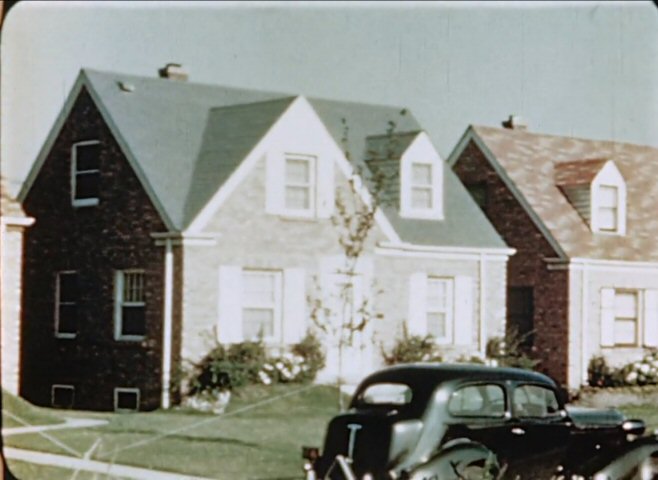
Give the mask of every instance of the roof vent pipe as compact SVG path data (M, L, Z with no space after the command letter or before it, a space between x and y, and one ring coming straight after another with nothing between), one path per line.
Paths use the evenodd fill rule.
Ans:
M183 69L181 64L175 63L168 63L162 68L158 70L159 76L162 78L173 80L186 81L188 78L188 73Z
M502 122L502 126L505 128L515 130L527 130L527 124L525 120L522 116L516 115L510 115L508 120Z

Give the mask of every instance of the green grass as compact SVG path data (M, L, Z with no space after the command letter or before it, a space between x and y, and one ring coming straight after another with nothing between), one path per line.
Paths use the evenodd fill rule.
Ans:
M256 386L244 389L234 394L225 417L182 410L160 411L146 413L93 415L110 420L109 424L101 427L76 430L56 430L47 433L82 454L100 439L92 459L221 479L300 479L302 461L300 456L302 445L321 445L327 422L337 411L337 393L334 388L318 386L296 393L300 386L277 385L272 387ZM37 433L5 437L5 445L66 454L62 449ZM79 412L75 414L85 416L86 412Z
M29 425L46 425L59 423L63 422L61 411L38 407L34 406L22 399L8 393L2 390L2 406L3 410L2 423L3 428L11 428L25 426L16 417Z
M115 476L110 476L98 473L86 472L81 471L76 474L73 470L55 467L32 464L8 459L7 464L11 472L17 479L26 480L71 480L75 477L75 480L123 480Z
M618 408L629 418L635 418L644 420L647 427L647 432L652 432L658 428L658 408L654 405L644 405L640 406L623 406Z

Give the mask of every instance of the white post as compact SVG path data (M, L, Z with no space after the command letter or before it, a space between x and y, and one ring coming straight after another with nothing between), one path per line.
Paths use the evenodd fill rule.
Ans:
M485 254L481 253L479 260L479 281L480 279L479 291L479 350L483 359L486 355L486 283Z
M172 326L173 320L172 316L173 308L173 262L172 239L166 238L165 260L164 283L164 307L163 330L162 365L162 387L161 408L166 409L171 407L170 394L171 368L172 332Z
M581 279L582 283L581 288L581 329L582 327L581 336L581 385L586 385L588 381L589 352L588 349L589 312L588 305L588 286L589 278L587 264L584 264L582 268L582 274Z

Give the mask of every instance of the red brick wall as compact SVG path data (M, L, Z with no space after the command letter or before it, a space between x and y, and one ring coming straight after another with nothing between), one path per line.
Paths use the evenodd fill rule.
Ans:
M515 248L518 252L508 261L508 287L534 287L534 327L535 331L534 354L541 362L538 369L547 373L559 382L566 383L568 359L568 273L564 271L548 271L544 258L557 257L555 252L518 202L493 169L477 146L472 141L463 152L454 166L454 170L464 184L486 184L486 198L484 210L486 215L509 246Z
M166 228L87 92L83 90L77 100L25 201L25 211L36 219L35 227L27 232L25 252L21 394L29 400L39 405L49 405L52 383L75 385L75 408L107 410L113 408L113 388L118 387L141 388L141 409L151 409L159 406L161 387L161 355L164 249L155 245L150 233L166 231ZM114 271L128 268L144 268L146 285L146 339L141 342L114 341L113 294ZM101 143L100 204L94 207L76 208L71 207L70 180L70 149L74 142L97 138ZM54 335L55 272L75 269L78 273L78 333L76 339L57 339ZM180 332L180 295L175 294L175 332ZM180 347L180 339L174 339L175 357ZM177 251L177 264L182 259Z

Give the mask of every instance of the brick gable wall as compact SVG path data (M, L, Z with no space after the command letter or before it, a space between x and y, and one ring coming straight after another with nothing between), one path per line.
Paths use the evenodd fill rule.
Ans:
M557 255L522 207L488 162L483 154L472 141L464 150L455 164L454 171L465 185L475 184L486 185L486 204L483 211L509 246L516 249L517 253L510 258L508 264L508 287L533 287L535 339L533 353L541 362L537 369L550 375L558 382L565 383L567 379L568 363L568 288L568 271L548 271L544 259Z
M21 394L38 405L51 405L51 384L69 384L75 387L75 408L106 410L113 409L113 388L118 387L140 388L141 392L141 409L151 409L159 406L161 387L161 352L164 256L163 247L156 246L150 233L167 231L165 226L88 93L84 89L77 99L25 201L25 211L37 219L35 227L27 232L25 252ZM114 270L137 268L145 270L146 292L146 338L140 342L114 341ZM75 141L97 139L101 142L100 164L100 205L74 209L71 204L70 181L70 149ZM54 312L56 272L75 269L78 273L78 333L76 339L59 339L54 337ZM175 331L174 350L176 358L180 349L180 292L175 292L174 319ZM175 265L181 266L180 252L176 249Z

